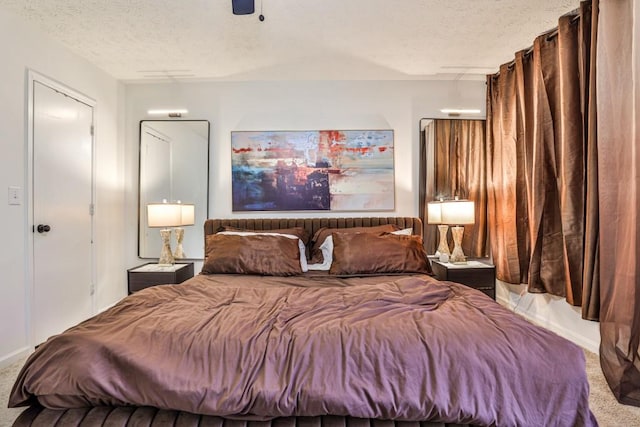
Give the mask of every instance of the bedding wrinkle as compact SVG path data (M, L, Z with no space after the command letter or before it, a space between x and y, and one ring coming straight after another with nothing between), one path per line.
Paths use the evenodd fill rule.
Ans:
M153 287L130 296L103 313L46 342L27 360L9 400L13 407L38 399L47 407L79 407L96 405L143 406L231 418L265 420L279 417L332 415L386 420L464 422L480 425L568 426L590 425L573 421L588 415L586 376L575 369L576 347L572 344L511 314L478 291L450 282L440 282L426 275L337 278L319 281L317 277L264 277L232 275L199 275L182 284ZM550 344L567 356L553 367L543 353ZM554 420L555 412L567 414L565 425ZM527 381L533 371L540 376L539 381ZM551 402L539 403L539 395Z
M469 350L478 355L477 361L484 361L484 365L475 366L472 370L482 378L486 372L494 372L505 366L510 365L514 367L512 374L516 381L529 381L532 385L530 392L522 391L516 395L500 381L487 397L494 400L514 401L512 410L516 415L512 420L544 419L544 414L557 414L555 422L559 425L582 425L589 423L583 418L565 418L561 415L562 409L556 405L560 400L551 399L532 406L527 402L536 402L540 395L540 391L551 384L563 393L572 394L569 384L575 384L576 375L584 370L584 355L579 347L571 343L565 343L566 359L573 360L578 369L568 370L566 364L559 364L548 358L548 347L566 340L549 331L542 331L537 328L522 328L520 323L528 323L523 318L517 318L518 322L509 322L513 317L509 311L485 298L486 304L472 299L473 294L460 295L469 307L484 316L485 310L494 313L487 318L495 327L486 331L482 341L463 339L468 341L470 346ZM487 347L482 345L483 341L490 342L503 340L510 342L511 346L499 347ZM551 378L533 378L528 374L532 370L546 372ZM588 384L584 384L577 390L581 398L588 396ZM523 358L522 349L526 349L529 357ZM482 406L482 401L475 404ZM497 420L503 419L499 414ZM576 393L575 387L572 392Z

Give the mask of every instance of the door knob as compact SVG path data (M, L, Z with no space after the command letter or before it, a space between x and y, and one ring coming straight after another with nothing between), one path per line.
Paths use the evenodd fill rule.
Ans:
M40 234L41 233L49 232L51 228L49 225L47 225L40 224L37 226L37 230Z

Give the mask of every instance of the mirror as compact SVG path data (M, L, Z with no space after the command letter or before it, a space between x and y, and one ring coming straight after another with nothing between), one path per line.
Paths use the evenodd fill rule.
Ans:
M438 119L422 118L420 122L420 145L421 149L419 202L420 206L425 206L428 201L439 199L449 200L457 196L463 199L473 200L475 204L475 220L473 225L466 225L462 244L464 253L470 256L486 256L488 247L486 241L487 231L486 153L485 132L486 121L482 119ZM436 248L437 232L435 226L430 226L424 221L424 242L428 253L434 253Z
M195 217L194 226L184 226L183 247L186 259L204 259L204 222L208 216L208 175L210 126L207 120L182 121L144 120L140 123L139 191L138 252L139 258L159 258L162 246L160 228L148 228L147 213L147 205L151 203L159 203L163 200L195 205ZM171 247L174 252L176 248L176 234L172 233Z

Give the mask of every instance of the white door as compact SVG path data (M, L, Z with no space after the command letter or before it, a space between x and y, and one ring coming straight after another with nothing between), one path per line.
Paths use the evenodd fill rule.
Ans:
M32 155L33 245L33 293L32 316L34 345L92 316L92 208L93 204L92 161L93 139L92 135L93 107L77 100L33 79L32 121L33 143Z

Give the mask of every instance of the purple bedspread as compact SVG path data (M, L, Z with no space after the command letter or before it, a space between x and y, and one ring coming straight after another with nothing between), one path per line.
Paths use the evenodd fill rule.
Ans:
M180 410L199 414L262 419L285 416L348 415L356 417L401 420L427 420L501 426L589 426L597 424L588 407L588 388L583 350L568 341L513 314L479 292L450 282L439 282L425 275L321 280L310 278L266 278L222 276L199 276L181 285L156 286L129 296L110 309L41 345L25 364L10 397L10 407L38 402L49 408L134 405Z

